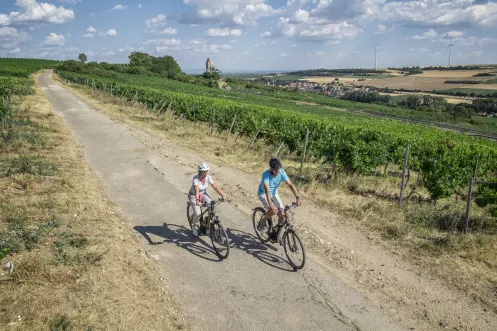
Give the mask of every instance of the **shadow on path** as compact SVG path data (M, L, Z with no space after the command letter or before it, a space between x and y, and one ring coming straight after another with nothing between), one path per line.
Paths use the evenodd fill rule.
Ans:
M232 248L240 249L253 256L264 263L270 266L284 271L288 271L292 272L297 271L286 260L277 255L276 255L269 251L270 249L277 252L279 250L270 245L261 243L257 237L244 231L233 229L227 229L227 234L230 239Z
M149 245L160 245L164 243L170 243L182 248L199 257L210 261L217 262L223 261L217 257L215 252L205 240L201 236L195 237L192 235L191 230L181 225L169 224L163 223L163 226L136 226L133 228L137 231L148 241ZM159 241L153 241L149 234L160 237L165 239Z

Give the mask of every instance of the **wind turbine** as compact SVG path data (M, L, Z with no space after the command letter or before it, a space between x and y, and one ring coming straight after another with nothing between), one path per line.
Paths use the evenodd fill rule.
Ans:
M377 68L377 46L379 45L379 41L377 44L373 44L373 45L375 48L375 71Z
M450 39L450 42L447 48L448 50L449 48L449 61L448 65L451 66L451 53L452 49L454 46L452 43L452 39Z

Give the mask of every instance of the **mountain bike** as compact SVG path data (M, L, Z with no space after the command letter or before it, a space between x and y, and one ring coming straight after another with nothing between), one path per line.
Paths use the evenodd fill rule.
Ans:
M207 234L207 230L209 230L209 235L214 249L219 258L225 259L229 256L230 244L229 239L225 230L219 218L216 214L216 206L224 201L220 199L216 201L211 201L209 205L205 203L201 206L201 213L199 221L200 228L199 229L199 233ZM187 203L187 218L191 229L193 229L193 222L194 212L193 207L189 201Z
M278 243L284 247L285 254L290 264L296 269L303 269L305 262L305 252L303 244L293 228L292 222L294 218L295 209L299 205L295 202L290 206L286 206L284 209L284 222L280 225L273 226L273 221L272 217L267 219L267 231L260 231L259 226L259 221L266 212L265 208L259 207L253 209L253 217L252 217L254 229L259 239L264 243L270 241L273 243Z

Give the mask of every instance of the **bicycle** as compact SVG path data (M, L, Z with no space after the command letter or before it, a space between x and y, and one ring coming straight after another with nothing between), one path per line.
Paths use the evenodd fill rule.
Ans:
M205 203L201 206L201 213L199 221L200 226L199 231L200 233L207 234L207 230L209 229L209 235L214 249L219 258L225 259L229 256L230 244L229 239L225 230L219 218L216 214L216 206L225 200L220 199L216 201L212 201L209 205ZM193 229L193 222L194 212L193 207L189 201L187 203L187 218L191 229ZM204 216L207 212L208 215Z
M279 227L278 231L274 230L272 217L267 219L267 231L263 232L258 229L260 219L266 212L265 208L259 207L253 209L253 217L252 217L254 229L258 238L264 243L270 241L273 243L278 243L284 247L285 254L290 264L296 269L303 269L305 262L305 252L303 244L293 228L292 222L294 218L295 208L299 206L295 202L290 206L286 206L284 209L284 214L285 218L283 222ZM301 262L297 261L296 258L301 254ZM292 253L296 255L296 257L291 257Z

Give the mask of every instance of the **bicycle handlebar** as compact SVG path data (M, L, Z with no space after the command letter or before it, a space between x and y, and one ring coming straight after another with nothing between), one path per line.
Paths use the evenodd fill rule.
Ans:
M295 202L294 202L290 205L292 206L286 206L284 209L284 211L287 211L293 208L295 208L300 207L298 206L300 205Z

